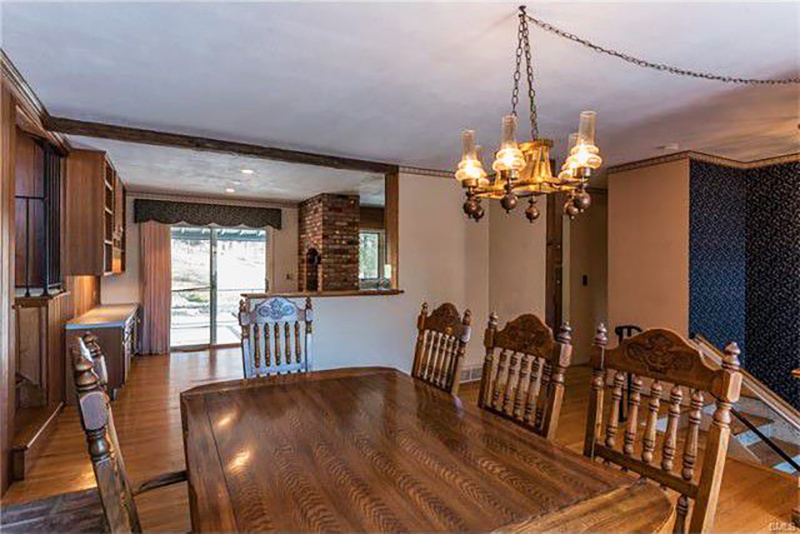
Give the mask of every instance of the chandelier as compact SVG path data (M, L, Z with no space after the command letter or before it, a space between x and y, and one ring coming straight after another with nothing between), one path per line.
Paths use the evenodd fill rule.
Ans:
M485 198L499 200L502 208L509 212L514 209L523 197L529 200L524 214L530 222L534 222L541 214L536 205L538 196L555 193L567 194L563 212L572 219L591 205L591 198L586 189L592 172L603 163L595 142L596 112L592 111L581 112L578 132L570 135L568 156L557 175L553 174L550 153L553 144L552 140L539 138L527 15L524 6L519 6L518 44L516 51L516 67L514 71L511 114L502 118L501 143L492 166L495 173L491 176L484 170L476 143L474 130L463 130L461 137L463 152L455 177L466 191L466 200L463 207L468 218L478 221L485 215L480 201ZM530 141L518 143L516 137L521 70L523 54L525 59L530 115Z

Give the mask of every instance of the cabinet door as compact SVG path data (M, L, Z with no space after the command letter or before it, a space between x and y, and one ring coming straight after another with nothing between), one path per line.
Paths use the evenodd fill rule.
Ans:
M65 192L65 218L62 274L67 275L103 275L105 271L105 243L104 239L105 219L105 153L85 150L73 150L68 157Z

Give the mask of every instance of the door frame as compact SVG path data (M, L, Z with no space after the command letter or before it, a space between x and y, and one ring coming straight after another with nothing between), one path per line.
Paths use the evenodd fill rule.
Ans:
M217 348L231 348L240 346L240 343L228 343L222 344L216 343L218 319L217 315L218 293L218 259L217 255L218 243L218 231L226 229L236 229L216 226L176 225L170 227L205 228L210 229L209 240L209 252L210 256L209 267L209 293L210 297L209 304L210 309L209 318L209 342L190 345L170 346L170 352L192 352ZM265 257L264 274L265 285L269 286L270 265L267 257ZM269 245L271 241L269 232L265 231L265 250L269 251ZM272 254L265 254L271 258Z

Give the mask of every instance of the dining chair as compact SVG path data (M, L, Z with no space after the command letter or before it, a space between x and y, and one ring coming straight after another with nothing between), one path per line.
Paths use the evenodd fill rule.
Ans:
M246 379L262 376L310 371L312 364L312 333L313 311L310 296L305 299L305 307L301 308L285 297L276 296L263 299L244 299L240 301L239 321L242 332L242 350L244 373Z
M520 424L549 440L554 440L557 428L564 392L564 377L566 369L570 364L572 351L571 338L571 328L566 324L562 325L556 337L552 331L539 317L533 314L524 314L509 322L498 331L498 316L492 312L484 337L485 355L478 400L479 407Z
M591 358L593 373L584 448L584 454L591 458L599 458L658 483L664 489L677 491L676 517L673 532L685 532L690 503L694 502L688 532L709 532L713 526L730 435L731 405L739 399L741 383L737 346L733 342L726 347L721 368L714 368L705 361L698 349L676 333L668 329L654 328L624 340L615 349L607 349L607 331L601 324L595 336ZM707 428L702 466L697 477L696 468L701 422L706 401L715 401L713 416ZM627 372L632 376L632 383L627 424L621 430L617 413ZM675 473L680 428L685 425L680 471ZM610 389L611 400L603 430L605 389ZM666 426L659 423L662 394L666 403ZM663 439L660 448L660 463L656 451L658 439ZM651 381L648 393L644 393L644 379ZM640 416L644 394L648 398ZM636 443L641 434L640 452ZM687 407L689 416L681 416Z
M417 322L418 332L412 369L412 376L456 396L459 389L462 363L471 333L471 312L467 309L461 317L456 306L450 303L443 303L430 314L427 302L423 304Z
M94 371L97 375L101 386L106 391L108 382L108 373L104 354L101 349L97 338L93 333L88 333L77 337L78 347L82 355L87 359L92 362Z
M86 435L89 452L106 521L111 532L142 532L134 498L139 495L149 491L186 481L186 471L170 472L151 479L135 487L131 483L127 474L113 421L109 398L104 389L91 361L83 350L73 347L72 353L77 405L82 427Z

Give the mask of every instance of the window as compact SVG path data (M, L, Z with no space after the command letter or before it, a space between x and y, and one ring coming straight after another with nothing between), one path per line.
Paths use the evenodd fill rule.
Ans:
M385 240L383 232L379 231L360 231L360 238L359 263L359 279L362 281L378 281L383 278L383 270L385 251Z

